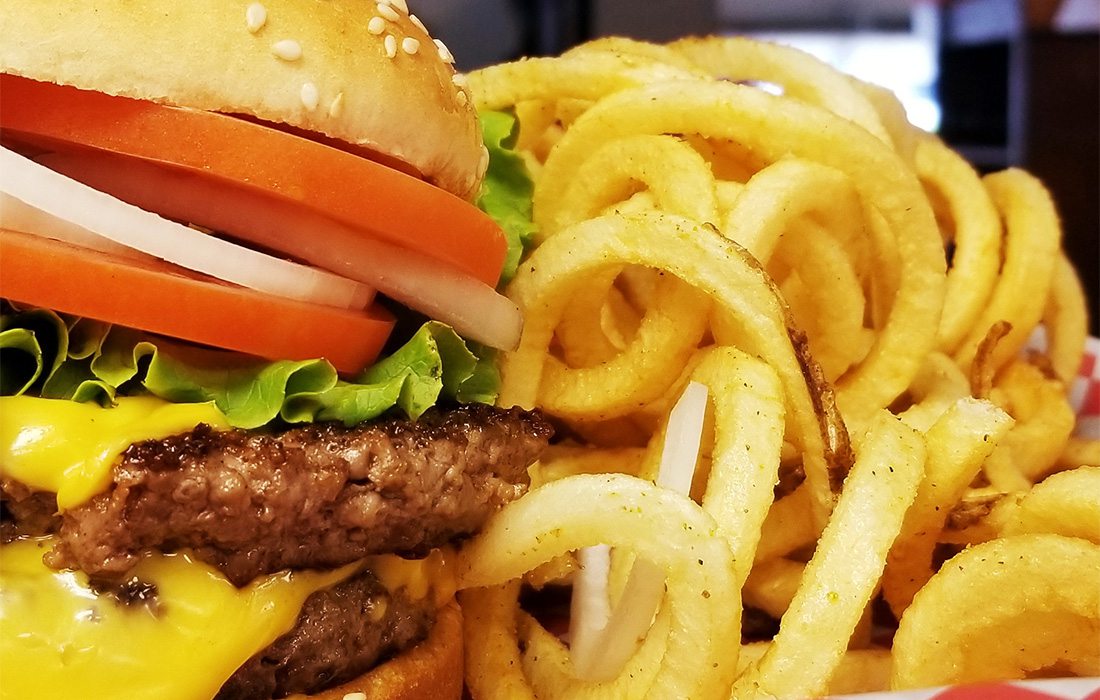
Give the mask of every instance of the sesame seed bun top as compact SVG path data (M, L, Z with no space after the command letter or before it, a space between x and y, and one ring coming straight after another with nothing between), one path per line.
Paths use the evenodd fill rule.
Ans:
M401 0L201 0L66 0L60 3L37 0L5 0L0 3L0 72L171 105L242 115L320 135L372 151L467 200L476 195L486 162L471 100L456 76L448 50L431 38Z

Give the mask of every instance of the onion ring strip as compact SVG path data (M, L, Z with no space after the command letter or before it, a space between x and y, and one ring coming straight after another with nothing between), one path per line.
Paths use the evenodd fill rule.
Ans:
M574 578L570 619L570 652L578 678L593 681L607 681L617 677L637 650L639 640L644 638L665 594L665 582L661 571L646 559L618 552L618 559L628 558L633 561L620 567L617 573L624 577L614 609L610 608L608 592L611 551L605 544L580 550L577 554L583 568ZM704 385L690 381L668 416L660 446L661 456L655 483L688 497L696 469L708 401L708 390Z
M523 611L519 612L519 635L525 647L522 656L523 668L539 698L585 698L607 700L644 697L652 683L668 644L669 626L668 608L658 610L651 627L637 652L630 660L628 665L613 683L598 685L577 679L566 646Z

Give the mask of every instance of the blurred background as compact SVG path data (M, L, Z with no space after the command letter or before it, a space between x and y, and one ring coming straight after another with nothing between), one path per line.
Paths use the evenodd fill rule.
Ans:
M616 35L660 42L699 33L752 35L799 47L855 76L888 87L900 97L913 124L938 133L983 172L1021 165L1043 179L1053 192L1064 222L1066 247L1076 263L1090 299L1093 334L1097 336L1100 305L1100 0L718 0L414 0L411 7L450 48L462 71L523 56L553 55L589 38Z

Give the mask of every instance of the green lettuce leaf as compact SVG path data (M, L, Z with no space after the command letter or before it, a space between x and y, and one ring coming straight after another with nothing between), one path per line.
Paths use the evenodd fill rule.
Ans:
M340 378L334 368L324 359L270 362L232 352L195 347L125 328L60 315L48 310L5 311L0 317L0 391L3 395L28 394L111 405L118 394L148 393L177 403L213 401L235 427L254 428L279 420L290 423L332 419L350 425L375 417L394 408L414 419L440 400L493 402L499 382L492 353L469 347L449 326L436 322L425 323L404 346L348 382Z
M497 111L485 111L479 113L485 145L489 153L489 164L477 205L494 219L504 230L508 243L508 251L499 284L505 284L513 277L525 251L532 245L536 228L532 221L532 206L533 184L522 158L513 150L518 132L516 119L513 114Z
M52 312L35 309L9 312L6 307L0 317L0 393L7 395L24 393L54 374L67 356L68 332L63 320Z
M426 322L403 347L349 381L340 378L330 363L320 360L270 362L230 352L200 348L93 320L59 315L45 309L21 309L2 301L0 311L0 395L26 394L111 405L117 395L147 393L175 402L214 402L234 426L252 429L278 420L290 423L329 419L351 424L371 419L393 408L414 419L440 400L493 403L500 383L495 350L464 341L443 323ZM515 117L510 113L489 111L479 114L490 162L477 204L501 225L508 241L508 250L500 284L511 280L536 231L532 218L533 185L522 158L513 150L518 129Z

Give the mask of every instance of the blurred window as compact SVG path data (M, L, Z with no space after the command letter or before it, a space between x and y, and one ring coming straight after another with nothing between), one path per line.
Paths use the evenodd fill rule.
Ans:
M814 31L754 32L752 36L799 48L845 72L893 91L902 102L912 123L928 131L936 131L940 124L941 112L935 93L935 83L937 75L937 46L934 31Z

